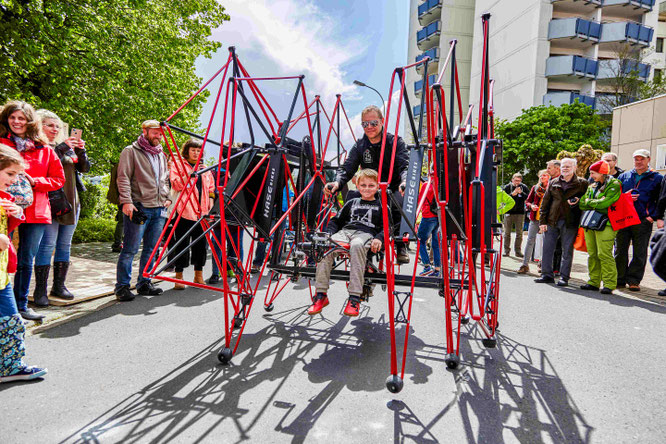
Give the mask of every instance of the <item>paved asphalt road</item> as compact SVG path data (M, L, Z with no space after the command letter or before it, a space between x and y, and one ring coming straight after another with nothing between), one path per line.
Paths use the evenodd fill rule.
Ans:
M117 304L27 338L28 362L48 366L50 373L45 381L0 385L2 443L219 442L473 442L478 443L535 442L663 442L666 420L664 390L666 307L622 296L603 297L599 294L535 284L530 277L506 273L502 278L499 348L488 350L481 345L477 328L465 328L461 348L462 368L448 372L444 363L443 301L431 290L416 291L404 391L394 396L384 388L389 366L389 342L385 293L378 292L356 320L341 315L344 296L342 283L332 286L331 303L320 317L309 318L305 313L308 291L302 283L290 284L277 301L275 311L267 315L257 299L238 352L230 366L220 366L215 356L221 345L223 299L216 293L193 289Z

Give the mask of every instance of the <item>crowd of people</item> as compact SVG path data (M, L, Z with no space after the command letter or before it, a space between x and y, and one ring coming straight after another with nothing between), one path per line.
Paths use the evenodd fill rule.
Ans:
M530 260L538 260L540 275L536 283L554 283L562 288L569 285L575 243L583 237L588 257L589 278L581 289L610 294L619 287L639 292L648 259L648 248L654 227L663 228L666 209L666 177L649 168L650 152L641 148L633 153L633 169L625 171L618 167L616 153L604 153L601 159L590 166L588 179L576 176L577 161L571 158L549 161L546 169L538 172L538 182L528 190L522 183L521 174L515 174L511 182L503 188L503 192L511 196L515 203L504 217L504 255L509 256L511 251L512 227L516 230L515 255L523 260L517 272L521 274L528 274ZM624 193L630 201L636 214L626 214L635 221L631 225L614 227L612 223L623 210L619 203ZM526 215L529 221L525 250L521 251L523 224ZM666 297L666 289L658 293ZM633 253L629 261L629 247Z
M49 297L74 299L65 284L70 264L71 241L81 212L80 193L85 190L80 174L89 172L90 164L80 130L73 129L67 137L62 120L50 110L35 110L29 103L9 100L0 111L0 344L4 358L0 362L0 382L38 378L46 374L46 369L24 364L24 320L41 320L44 316L28 306L28 295L34 267L34 306L49 306ZM617 167L617 155L608 152L589 168L589 179L576 176L576 159L551 160L538 175L538 183L528 189L520 173L514 174L509 185L497 188L498 212L503 214L505 257L513 253L523 261L517 273L528 273L530 260L538 258L541 276L536 282L569 286L574 244L583 235L588 253L589 280L580 288L610 293L619 286L638 292L647 261L648 247L654 224L663 229L666 209L666 178L649 168L650 151L640 149L633 153L634 168L626 172ZM111 248L118 253L115 294L118 301L132 301L136 296L131 290L132 263L141 247L139 271L154 264L153 253L169 213L175 211L173 220L179 221L166 247L178 281L182 279L186 268L193 266L195 284L217 284L221 273L214 259L210 278L204 282L203 272L209 248L198 219L221 210L215 171L203 170L201 141L193 138L183 143L180 155L169 161L162 147L163 133L157 120L144 121L137 139L123 149L112 175L108 199L118 205L116 240ZM402 215L399 208L407 174L408 154L402 138L386 133L387 145L397 150L384 158L383 169L379 165L384 126L382 110L371 105L362 111L363 137L352 147L345 163L338 168L335 178L323 188L329 198L353 180L357 186L324 229L330 233L333 242L346 243L350 261L349 297L343 314L359 316L368 251L379 252L384 246L382 204L377 195L379 181L388 182L392 195L388 220L397 235ZM425 202L418 225L419 257L424 277L442 274L437 207L434 186L423 186L420 200ZM335 253L316 264L316 293L307 313L315 315L329 304L328 291ZM636 214L637 223L615 230L607 213L627 192ZM231 263L243 256L242 227L232 227L225 237L227 254ZM164 292L140 272L135 286L138 294L154 296ZM258 272L265 261L267 241L257 245L251 271ZM410 262L406 247L396 235L396 263ZM293 190L285 187L282 206L283 212L293 197ZM526 216L528 233L524 251L522 241ZM49 292L46 283L53 267L53 283ZM223 239L218 225L214 238ZM12 286L9 273L16 273ZM173 289L185 288L179 281ZM631 262L627 251L633 246ZM227 272L233 276L233 265Z

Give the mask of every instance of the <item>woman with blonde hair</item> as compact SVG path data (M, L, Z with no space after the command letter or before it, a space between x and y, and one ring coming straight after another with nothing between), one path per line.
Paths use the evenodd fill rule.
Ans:
M14 282L14 292L19 312L24 319L33 320L40 320L45 317L28 308L28 295L34 260L46 228L52 221L48 192L62 188L65 182L63 168L56 154L43 139L40 124L31 105L20 101L8 101L0 115L0 143L18 151L26 165L25 176L32 187L33 200L31 205L24 209L25 222L19 226L18 264Z
M54 113L48 110L41 109L36 112L39 119L48 144L56 153L62 165L66 179L62 190L72 210L67 213L58 215L52 213L52 223L46 227L35 261L35 286L33 296L34 303L38 306L49 306L49 300L47 294L47 282L51 264L51 258L55 250L53 261L53 284L50 292L50 296L68 300L74 299L74 295L66 288L65 283L70 263L71 241L78 222L80 211L80 205L79 192L86 191L79 174L90 171L90 165L85 148L85 141L76 136L64 137L62 120Z

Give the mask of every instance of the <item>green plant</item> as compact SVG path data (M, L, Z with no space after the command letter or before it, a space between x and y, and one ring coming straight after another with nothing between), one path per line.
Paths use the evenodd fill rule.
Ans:
M103 180L100 184L93 184L84 179L86 190L78 195L81 202L81 213L80 218L83 219L92 218L113 219L117 211L117 207L106 200L106 195L108 191L108 185L105 185ZM108 179L105 181L108 183Z
M93 242L112 242L116 225L116 221L112 219L89 218L87 219L80 219L73 236L72 242L73 244Z
M530 184L535 183L537 179L537 172L546 167L546 162L555 158L560 151L576 152L582 144L589 144L592 149L608 150L608 143L604 139L604 132L609 123L602 120L591 107L577 101L572 104L566 104L558 107L552 106L536 106L523 110L522 114L512 121L501 120L496 123L497 138L503 139L503 168L505 177L501 180L502 184L516 172L523 172L524 182Z
M92 0L83 2L68 0L1 0L0 5L0 72L4 73L0 87L0 103L10 99L20 99L31 103L37 108L46 108L55 112L72 127L82 129L94 173L108 172L111 161L117 160L119 152L140 133L139 123L147 119L164 119L198 89L202 82L196 73L195 62L200 56L211 58L222 44L211 36L212 32L230 18L217 0ZM198 118L208 92L204 91L172 121L175 125L193 130L199 127Z

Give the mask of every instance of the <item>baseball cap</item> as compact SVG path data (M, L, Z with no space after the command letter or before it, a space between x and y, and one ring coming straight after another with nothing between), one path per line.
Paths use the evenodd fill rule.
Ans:
M156 128L160 128L160 123L156 120L146 120L141 124L141 128L143 129Z
M650 158L650 151L649 151L645 149L640 149L635 151L634 151L632 155L632 158L637 156L641 156L646 158Z

